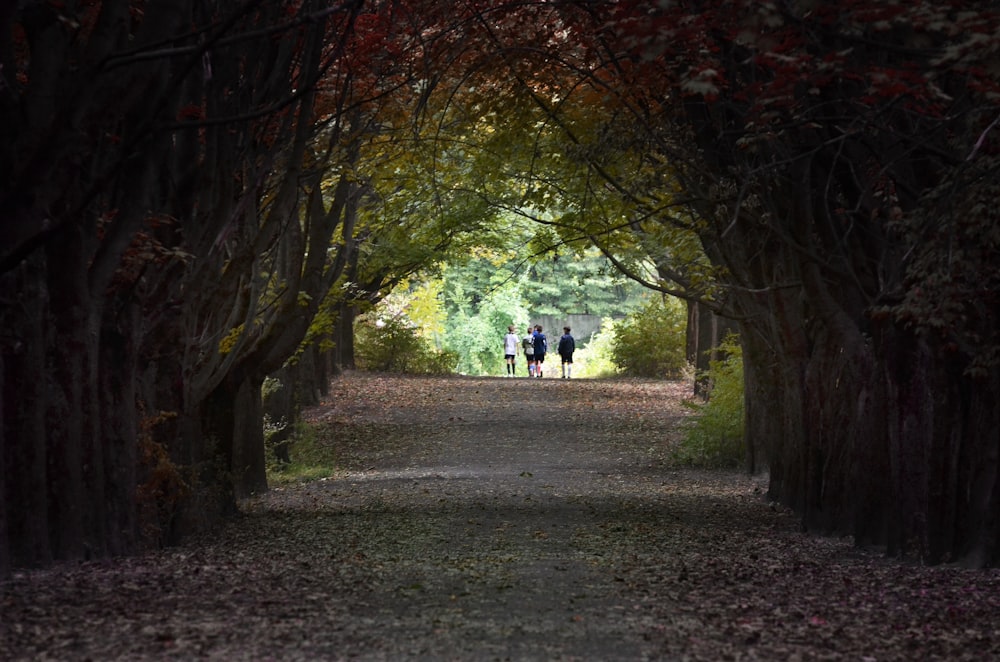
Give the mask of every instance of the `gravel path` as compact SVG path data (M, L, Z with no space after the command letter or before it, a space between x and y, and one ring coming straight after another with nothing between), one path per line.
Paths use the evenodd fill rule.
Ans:
M308 416L340 458L340 470L328 479L272 491L245 505L245 516L210 538L191 541L183 547L109 565L84 564L20 574L0 587L0 659L435 660L811 660L986 659L1000 657L1000 577L995 573L899 564L853 548L848 539L817 538L799 532L795 518L763 500L764 480L727 472L696 471L672 465L671 453L688 410L681 406L685 385L666 382L388 377L351 373L333 384L333 394Z

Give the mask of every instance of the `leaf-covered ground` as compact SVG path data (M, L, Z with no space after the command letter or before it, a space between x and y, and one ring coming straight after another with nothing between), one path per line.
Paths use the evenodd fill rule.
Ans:
M664 382L390 377L354 373L335 382L328 402L308 414L340 458L338 471L326 480L275 490L244 505L244 516L214 535L162 552L106 564L86 563L20 573L0 585L0 660L133 660L166 659L267 660L979 660L1000 658L1000 572L902 564L854 548L849 540L813 537L800 532L794 517L764 500L765 478L674 467L670 457L684 419L685 385Z

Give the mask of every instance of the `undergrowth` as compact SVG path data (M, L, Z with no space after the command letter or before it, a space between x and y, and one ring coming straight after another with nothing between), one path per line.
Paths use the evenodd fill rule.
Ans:
M680 303L675 300L666 298L653 298L643 307L615 325L615 334L612 341L613 361L623 375L638 377L677 379L684 379L687 366L685 351L685 334L686 316Z
M612 343L615 336L614 326L615 322L610 318L605 318L599 331L594 334L574 355L573 376L577 378L603 378L612 377L618 375L618 369L611 358L613 354ZM560 357L554 352L552 356L557 363Z
M724 358L711 361L707 375L711 384L707 403L685 402L698 413L688 428L675 457L684 464L707 467L738 467L745 461L743 364L741 350L737 337L730 334L719 347Z
M327 477L334 473L336 464L333 451L329 445L321 443L315 427L305 422L299 422L288 443L288 451L290 462L284 463L277 460L272 448L267 448L267 477L269 485L273 487L312 481Z
M410 374L435 374L440 375L453 373L458 362L458 356L453 350L437 350L429 339L422 336L418 328L403 315L377 317L370 315L360 316L355 323L355 357L359 368L371 371Z

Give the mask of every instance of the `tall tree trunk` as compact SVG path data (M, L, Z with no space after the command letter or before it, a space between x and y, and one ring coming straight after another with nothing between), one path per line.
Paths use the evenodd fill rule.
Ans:
M805 437L804 425L805 398L803 340L794 322L774 315L751 318L740 323L744 365L745 403L745 433L748 450L748 469L753 473L768 468L770 477L769 497L800 510L805 507L804 486L808 480L802 460L809 455L803 441ZM772 293L770 299L773 307L791 312L787 294L780 290Z
M263 412L261 390L263 377L246 377L240 381L236 388L235 399L233 407L235 414L232 433L234 441L231 462L237 498L244 498L267 491L265 447L263 433Z
M945 510L945 514L957 519L953 529L957 532L969 531L966 564L977 567L1000 563L1000 409L996 406L1000 398L1000 373L996 371L989 377L974 383L962 379L963 386L958 393L967 415L967 425L951 427L948 438L960 445L957 471L949 472L957 486L957 494L967 496L967 505L956 499L955 513ZM979 431L981 444L972 444L967 430ZM942 509L952 507L951 500L940 504ZM947 522L946 516L941 516L942 525ZM962 512L968 512L966 519L961 517ZM944 559L948 550L941 550Z
M334 363L339 370L355 370L354 329L354 322L358 314L358 307L348 300L340 303L335 322L333 357Z
M68 240L36 255L0 280L16 290L16 321L5 316L11 335L4 343L2 465L18 469L5 472L3 508L5 523L2 541L11 563L19 565L129 553L135 550L135 474L136 452L135 395L137 317L133 314L101 324L101 313L86 290L84 268L73 250L74 242ZM45 264L59 264L59 269L44 269Z
M7 363L5 359L6 351L0 351L0 499L6 503L10 497L7 487L7 429L8 425L6 419L7 414L5 386L7 377ZM0 578L7 576L11 569L8 516L6 507L0 507ZM4 317L0 315L0 322Z
M745 362L747 433L752 469L763 456L770 470L769 496L797 510L808 530L851 534L859 544L883 545L889 554L933 563L961 560L974 567L998 561L998 459L1000 455L1000 416L997 412L997 368L985 370L978 376L965 374L969 359L949 350L945 341L894 320L891 316L871 316L858 284L869 280L868 264L860 259L856 265L819 264L809 256L826 252L795 223L808 227L814 202L808 201L790 210L787 236L796 238L798 249L768 256L768 261L739 272L757 294L736 294ZM751 241L725 247L729 265L752 264L745 258L759 252ZM831 275L838 267L848 278Z
M7 425L6 416L7 412L5 387L7 376L6 351L0 351L0 500L6 503L10 497L7 487ZM6 507L0 507L0 578L7 576L11 569L8 516ZM4 316L0 315L0 323ZM0 279L1 284L4 279Z
M735 322L722 318L701 301L687 301L686 354L688 362L694 367L696 374L694 382L694 395L704 398L708 397L711 386L708 374L711 362L719 359L719 345L726 334L738 330Z
M44 258L37 254L0 279L6 286L2 290L15 294L3 317L9 333L0 338L4 345L4 437L4 465L12 470L7 473L3 503L7 524L7 540L0 541L7 544L12 565L43 565L51 561L53 556L49 533L48 485L48 448L46 430L48 392L44 381L37 376L46 374L47 361L44 341L49 332L44 323L48 307L47 290L44 286Z
M259 378L233 375L222 381L205 402L203 408L204 428L208 438L218 445L218 456L230 474L234 498L241 499L267 490L262 422L263 418L260 389L263 380Z
M86 289L87 273L83 255L75 249L81 244L81 236L68 224L60 239L51 242L47 260L60 268L48 270L50 299L49 315L53 325L54 337L50 349L53 368L49 420L60 420L62 425L49 427L48 440L50 507L54 513L50 534L56 555L61 558L81 558L93 554L102 555L103 550L91 547L102 544L88 534L93 521L88 509L91 500L87 488L97 482L93 474L102 472L101 459L94 457L92 444L95 440L96 392L95 366L98 352L98 333L92 321L100 312L92 310L92 301Z
M138 371L137 356L141 331L139 312L136 304L128 304L113 329L106 324L101 333L101 359L99 377L102 450L104 457L104 497L107 520L105 527L107 550L112 556L120 556L133 552L138 546L138 527L136 503L138 453L137 388Z

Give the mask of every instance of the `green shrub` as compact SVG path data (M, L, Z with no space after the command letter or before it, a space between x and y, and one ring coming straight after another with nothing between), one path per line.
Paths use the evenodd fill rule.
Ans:
M435 349L430 342L421 336L416 326L402 315L378 316L372 313L359 317L355 324L355 358L359 368L371 371L416 374L450 374L454 371L458 358L453 351Z
M610 318L605 318L600 329L583 344L583 339L576 339L580 348L574 354L573 376L579 378L606 378L618 375L618 369L612 359L614 353L613 342L616 334L615 330L616 322ZM558 362L558 353L553 355Z
M616 325L616 332L612 342L613 360L622 374L630 376L675 379L683 378L688 368L686 357L685 340L686 315L682 304L674 298L656 298L651 300L641 309Z
M688 429L677 453L677 459L688 464L710 467L738 467L745 461L743 366L741 348L735 335L729 335L721 344L723 359L711 361L708 373L710 387L707 404L689 403L698 413Z
M296 427L288 443L290 463L278 463L271 448L267 448L267 476L269 485L277 486L310 481L330 476L336 470L332 448L319 442L315 428L301 421Z

